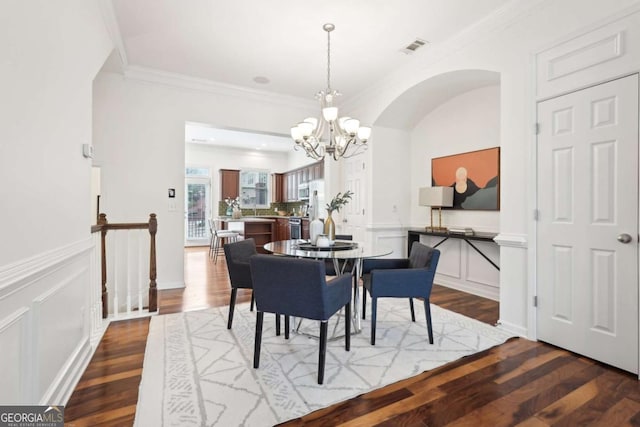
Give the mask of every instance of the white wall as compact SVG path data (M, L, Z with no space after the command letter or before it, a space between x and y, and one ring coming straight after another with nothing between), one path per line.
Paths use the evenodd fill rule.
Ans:
M170 83L155 83L110 73L101 73L95 80L94 118L95 158L101 164L102 176L101 210L106 213L110 222L130 222L145 221L151 211L158 215L157 252L158 266L157 284L159 289L184 286L183 246L184 242L184 177L185 155L184 128L186 122L209 123L216 126L253 131L276 133L288 128L300 118L318 111L311 103L299 103L277 95L265 96L259 93L240 91L218 90L214 87L191 89L180 88ZM177 210L168 211L167 188L176 188Z
M97 1L70 0L63 2L32 2L10 1L0 2L0 50L2 57L0 64L0 180L3 184L0 188L1 211L0 216L0 336L0 404L65 404L90 355L89 330L89 269L92 246L90 227L94 215L90 210L91 161L82 156L82 144L92 141L92 80L112 49Z
M429 208L418 206L418 191L420 187L431 186L431 159L444 156L500 146L500 86L489 86L464 93L443 104L428 115L411 132L411 169L411 224L418 227L428 225L430 220ZM475 230L499 232L499 211L480 211L442 210L442 226L460 226L471 227ZM434 222L438 215L434 213Z

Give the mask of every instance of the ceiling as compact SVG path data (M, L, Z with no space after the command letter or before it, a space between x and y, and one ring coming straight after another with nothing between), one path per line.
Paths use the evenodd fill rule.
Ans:
M320 2L293 0L111 0L119 55L122 68L158 70L225 84L309 99L326 86L327 72L327 34L321 27L326 23L335 23L335 29L331 34L331 86L349 97L369 89L395 69L402 67L420 55L429 55L429 50L491 14L512 0L324 0ZM404 48L418 38L429 43L412 54L405 53Z

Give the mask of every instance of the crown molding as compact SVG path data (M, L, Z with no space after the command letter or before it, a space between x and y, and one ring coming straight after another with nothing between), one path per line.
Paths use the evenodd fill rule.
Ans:
M193 77L181 74L168 72L146 67L128 65L124 69L124 75L126 79L139 81L167 86L194 91L212 93L218 95L233 97L238 97L254 101L282 106L286 106L299 109L306 108L319 109L318 103L306 98L302 98L239 86L222 83L210 80Z
M112 0L100 0L98 3L106 29L120 58L123 69L128 65L128 60L119 25L115 15L115 9L114 11Z

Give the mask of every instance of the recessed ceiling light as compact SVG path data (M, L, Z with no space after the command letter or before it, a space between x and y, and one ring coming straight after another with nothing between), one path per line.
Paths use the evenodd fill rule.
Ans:
M254 82L260 84L266 84L270 83L270 81L267 77L261 76L257 76L253 78L253 80Z

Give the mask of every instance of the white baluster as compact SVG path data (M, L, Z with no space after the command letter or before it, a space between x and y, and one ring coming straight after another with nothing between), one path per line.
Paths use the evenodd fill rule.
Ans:
M145 280L143 272L144 272L144 251L145 234L148 234L148 230L144 229L139 230L138 245L138 260L137 264L138 276L137 284L138 296L138 308L141 313L143 311L144 303L144 298Z
M125 263L126 297L126 313L129 318L132 313L131 285L131 274L130 251L131 240L132 230L126 230L126 239L125 258L124 256Z
M119 251L118 244L121 239L119 237L119 232L114 230L112 234L113 234L113 252L112 250L113 258L113 274L111 282L112 282L113 302L113 307L112 311L114 319L119 317L119 284L120 282L118 274L119 272L119 260L120 256Z

